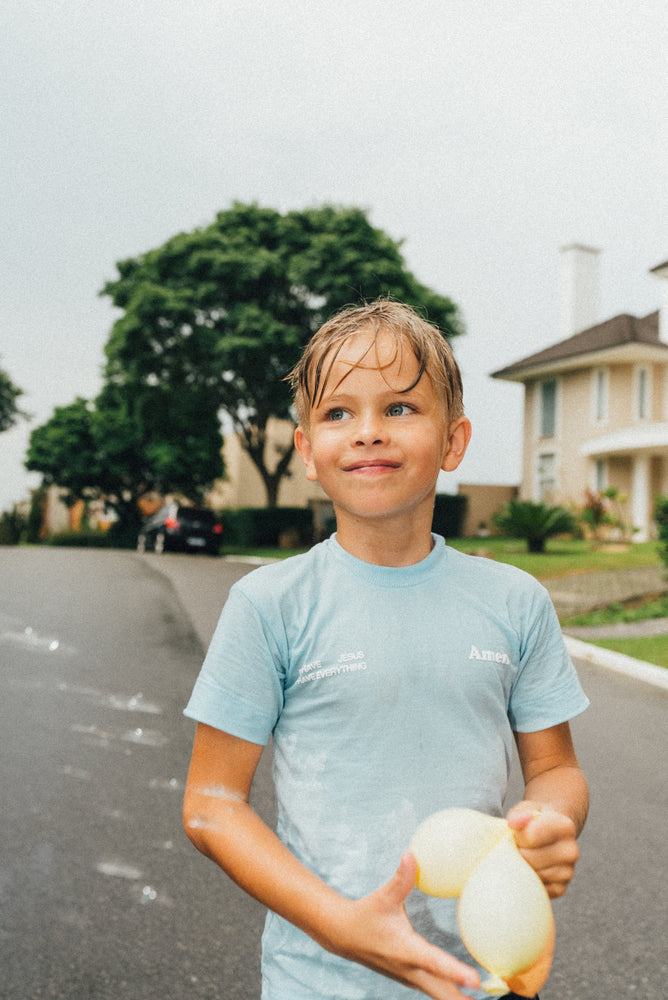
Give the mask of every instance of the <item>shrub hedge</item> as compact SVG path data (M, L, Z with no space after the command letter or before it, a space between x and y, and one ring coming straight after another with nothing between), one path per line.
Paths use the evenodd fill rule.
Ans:
M48 538L47 543L49 545L59 547L84 547L107 548L113 547L108 536L108 533L100 531L73 531L69 530L55 533Z
M432 526L432 531L447 538L458 538L462 537L467 507L467 496L460 494L436 494Z
M309 545L313 539L313 517L311 509L294 507L272 507L270 508L244 508L222 511L220 515L223 526L223 546L236 545L245 547L266 546L278 546L282 535L288 532L293 532L300 545Z

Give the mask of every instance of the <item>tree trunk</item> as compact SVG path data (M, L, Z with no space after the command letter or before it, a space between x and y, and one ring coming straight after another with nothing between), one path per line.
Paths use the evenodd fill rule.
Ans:
M247 452L257 469L265 486L267 507L274 507L278 505L278 494L281 482L288 474L289 466L295 450L294 440L283 450L273 471L269 470L266 464L265 457L267 440L265 426L250 428L244 428L240 436L243 448Z
M278 492L280 484L280 480L275 477L277 476L267 474L263 479L266 491L267 500L266 507L276 507L277 505Z

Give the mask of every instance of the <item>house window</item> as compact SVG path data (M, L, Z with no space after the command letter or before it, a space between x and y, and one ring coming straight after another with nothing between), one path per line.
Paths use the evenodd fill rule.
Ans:
M556 407L557 385L556 380L551 380L540 383L540 411L539 432L541 437L551 437L555 435L556 427Z
M543 453L538 455L537 484L538 502L552 502L555 494L556 486L556 455L553 453Z
M636 368L635 405L636 418L640 420L648 419L650 415L651 391L650 373L648 368Z
M608 419L609 386L609 375L607 369L596 369L593 373L592 396L592 404L593 418L595 423L606 423Z
M607 480L607 462L603 459L597 459L595 465L595 479L594 488L596 493L602 493L606 490L608 485Z

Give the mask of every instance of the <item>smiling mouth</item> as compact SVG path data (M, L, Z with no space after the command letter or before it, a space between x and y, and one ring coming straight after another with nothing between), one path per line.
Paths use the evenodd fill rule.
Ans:
M367 471L371 472L378 471L378 472L397 469L400 463L394 462L387 460L371 460L363 461L363 460L344 467L344 471L349 472L361 471L363 472Z

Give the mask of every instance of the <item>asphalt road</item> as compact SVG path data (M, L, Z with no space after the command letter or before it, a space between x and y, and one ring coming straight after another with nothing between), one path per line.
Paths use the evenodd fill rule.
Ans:
M202 660L202 645L171 584L135 554L53 549L0 549L0 730L2 734L2 812L0 816L0 996L5 1000L66 998L70 1000L213 1000L247 1000L257 995L262 911L193 849L181 830L181 802L194 725L181 714Z
M152 556L79 550L0 548L0 723L2 734L2 809L0 823L0 997L7 1000L159 1000L257 1000L261 910L193 849L181 831L180 808L194 725L181 715L230 582L252 567L202 557ZM668 978L665 940L666 914L667 747L668 693L582 663L581 676L593 706L574 726L577 747L593 788L592 814L581 842L582 857L576 880L565 899L555 904L559 946L551 977L541 1000L601 1000L619 996L664 1000ZM254 803L269 818L273 812L267 766L262 767Z

